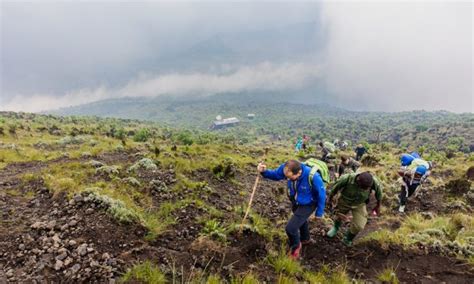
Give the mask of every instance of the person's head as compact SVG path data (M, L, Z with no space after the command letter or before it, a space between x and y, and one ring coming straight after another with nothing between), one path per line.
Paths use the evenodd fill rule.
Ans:
M400 157L401 165L402 166L407 166L411 164L411 163L414 159L414 157L412 155L408 154L402 154L401 159Z
M284 173L286 177L287 178L293 181L297 180L301 175L302 173L302 166L300 162L295 160L288 160L290 161L286 162L284 169Z
M319 144L319 146L323 147L323 142L321 141L317 144Z
M364 146L362 144L358 144L357 146L358 148L362 148Z
M341 155L341 162L344 164L348 164L349 162L349 157L346 155Z
M358 174L355 181L358 186L363 189L368 190L372 187L374 181L373 180L373 176L368 172L364 172L359 174Z
M417 167L415 171L415 175L418 177L420 177L426 174L427 170L426 166L420 165L418 166Z

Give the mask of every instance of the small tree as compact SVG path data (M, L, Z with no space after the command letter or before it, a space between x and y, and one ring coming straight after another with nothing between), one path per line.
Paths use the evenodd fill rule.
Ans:
M134 135L133 140L136 142L146 142L151 135L150 134L149 130L145 128L142 128Z

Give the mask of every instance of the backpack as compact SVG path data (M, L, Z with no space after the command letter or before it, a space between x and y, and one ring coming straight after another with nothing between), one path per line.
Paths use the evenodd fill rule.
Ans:
M320 175L324 183L327 184L330 182L330 176L329 169L326 163L320 160L314 158L310 158L303 163L304 164L312 168L311 169L309 176L309 184L312 186L313 177L317 171Z

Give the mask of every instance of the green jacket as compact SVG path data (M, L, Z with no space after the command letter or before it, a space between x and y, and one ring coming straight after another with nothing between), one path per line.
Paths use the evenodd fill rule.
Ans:
M344 175L339 179L337 181L334 185L329 196L331 198L341 191L341 195L340 199L346 204L350 206L358 205L363 203L369 198L371 190L374 190L376 199L380 202L383 196L382 185L374 175L374 182L372 187L370 191L359 188L355 181L358 174L353 173Z

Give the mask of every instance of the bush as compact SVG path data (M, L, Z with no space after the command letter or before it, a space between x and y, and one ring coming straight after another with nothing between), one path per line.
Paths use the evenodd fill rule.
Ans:
M166 283L165 275L161 272L157 266L148 261L144 262L134 266L125 273L121 280L124 282L128 282L151 283L155 283L159 284L162 283Z
M143 158L131 166L129 169L130 172L133 172L139 169L152 170L157 170L158 168L154 161L148 158Z
M202 232L203 235L211 237L217 239L217 240L225 242L227 237L226 236L226 232L225 228L221 226L220 222L214 219L205 222Z
M188 146L193 144L194 142L193 138L190 132L186 131L178 134L177 139L178 142L184 145L188 145Z
M150 131L148 129L144 128L142 128L134 135L133 140L136 142L146 142L151 136Z
M101 195L93 191L89 193L89 198L96 203L97 203L106 208L106 212L110 214L113 218L120 222L125 223L141 222L141 216L131 209L127 208L123 202L104 195Z

